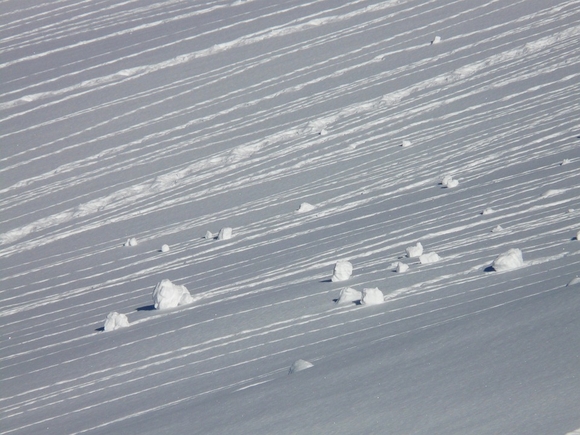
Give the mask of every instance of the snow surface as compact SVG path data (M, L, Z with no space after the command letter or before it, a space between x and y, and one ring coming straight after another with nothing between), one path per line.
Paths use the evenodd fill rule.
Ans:
M196 1L5 0L0 3L0 435L126 434L427 434L432 435L567 434L580 428L580 290L572 281L580 274L579 214L580 206L580 3L576 0L392 0L200 0ZM371 306L334 302L345 283L329 281L330 266L345 257L357 267L347 283L355 289L381 288L384 302ZM150 298L155 284L167 277L195 291L195 303L155 311ZM390 269L418 239L444 260L397 274ZM527 266L500 273L489 271L492 259L513 247L523 250ZM111 312L124 313L131 326L104 333L103 320ZM438 184L445 173L460 178L461 185L451 190ZM235 236L223 243L214 241L218 228L235 228ZM301 358L314 366L288 377L289 366ZM305 199L317 206L315 213L295 213ZM481 211L492 204L495 213L482 216ZM133 236L139 244L122 247ZM164 243L172 250L158 253Z

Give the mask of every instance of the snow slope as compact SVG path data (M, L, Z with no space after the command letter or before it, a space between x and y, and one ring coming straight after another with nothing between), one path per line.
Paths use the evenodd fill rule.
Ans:
M564 434L580 428L580 348L579 287L571 284L580 272L580 48L580 5L577 1L505 0L349 0L57 1L3 0L0 9L0 434L353 434ZM193 303L155 311L152 296L156 284L166 279L189 290ZM343 288L380 290L385 303L337 302ZM516 246L523 254L523 265L499 273L490 266L499 255ZM407 257L405 249L418 243L440 257L435 263ZM332 282L334 264L347 259L355 272L344 282ZM127 316L127 327L104 332L104 322L112 311ZM312 364L304 370L289 370L300 359ZM410 267L404 274L393 271L397 261ZM452 190L440 183L453 180Z

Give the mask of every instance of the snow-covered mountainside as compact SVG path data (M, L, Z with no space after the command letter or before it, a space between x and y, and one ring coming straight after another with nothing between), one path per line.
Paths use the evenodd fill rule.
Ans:
M580 428L580 241L580 3L576 0L198 0L2 0L0 14L0 434L157 434L565 434Z

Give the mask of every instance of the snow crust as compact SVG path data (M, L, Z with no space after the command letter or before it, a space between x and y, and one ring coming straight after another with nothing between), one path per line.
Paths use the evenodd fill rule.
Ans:
M194 300L187 288L183 285L174 284L168 279L162 279L156 286L153 292L152 297L155 309L162 310L192 303Z

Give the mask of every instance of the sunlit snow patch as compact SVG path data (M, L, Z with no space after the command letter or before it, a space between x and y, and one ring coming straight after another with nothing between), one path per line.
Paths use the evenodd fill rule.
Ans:
M174 284L168 279L164 279L156 285L152 296L155 309L162 310L188 304L194 301L186 287L183 285L178 285Z
M492 267L495 271L499 272L511 270L518 268L524 265L521 249L513 248L498 256L492 263Z
M288 373L291 374L307 369L313 367L313 364L307 361L300 359L299 359L293 363L290 368Z
M361 305L373 305L380 304L384 302L384 296L381 290L377 288L365 288L362 292L361 301L360 299Z
M339 260L335 265L333 272L333 275L331 279L332 282L343 281L349 279L352 274L353 270L353 266L349 261L343 260Z
M110 312L105 321L104 327L104 331L106 332L129 326L129 323L126 315L115 312Z
M220 229L218 236L218 240L226 240L231 238L233 234L233 229L230 227L223 227L225 228Z
M414 246L413 246L406 248L406 253L407 257L412 258L416 258L420 257L423 253L423 247L421 243L417 242L418 243Z
M134 237L128 239L127 240L124 244L124 246L130 247L135 246L138 244L137 239Z
M436 253L434 252L430 252L425 254L424 254L419 257L419 260L421 264L428 264L437 262L440 260L440 256Z
M306 213L311 211L315 209L316 208L315 206L310 204L307 202L302 202L297 210L298 213Z
M338 303L357 302L361 300L362 295L361 291L359 291L353 288L349 287L341 289L339 297L336 301Z

